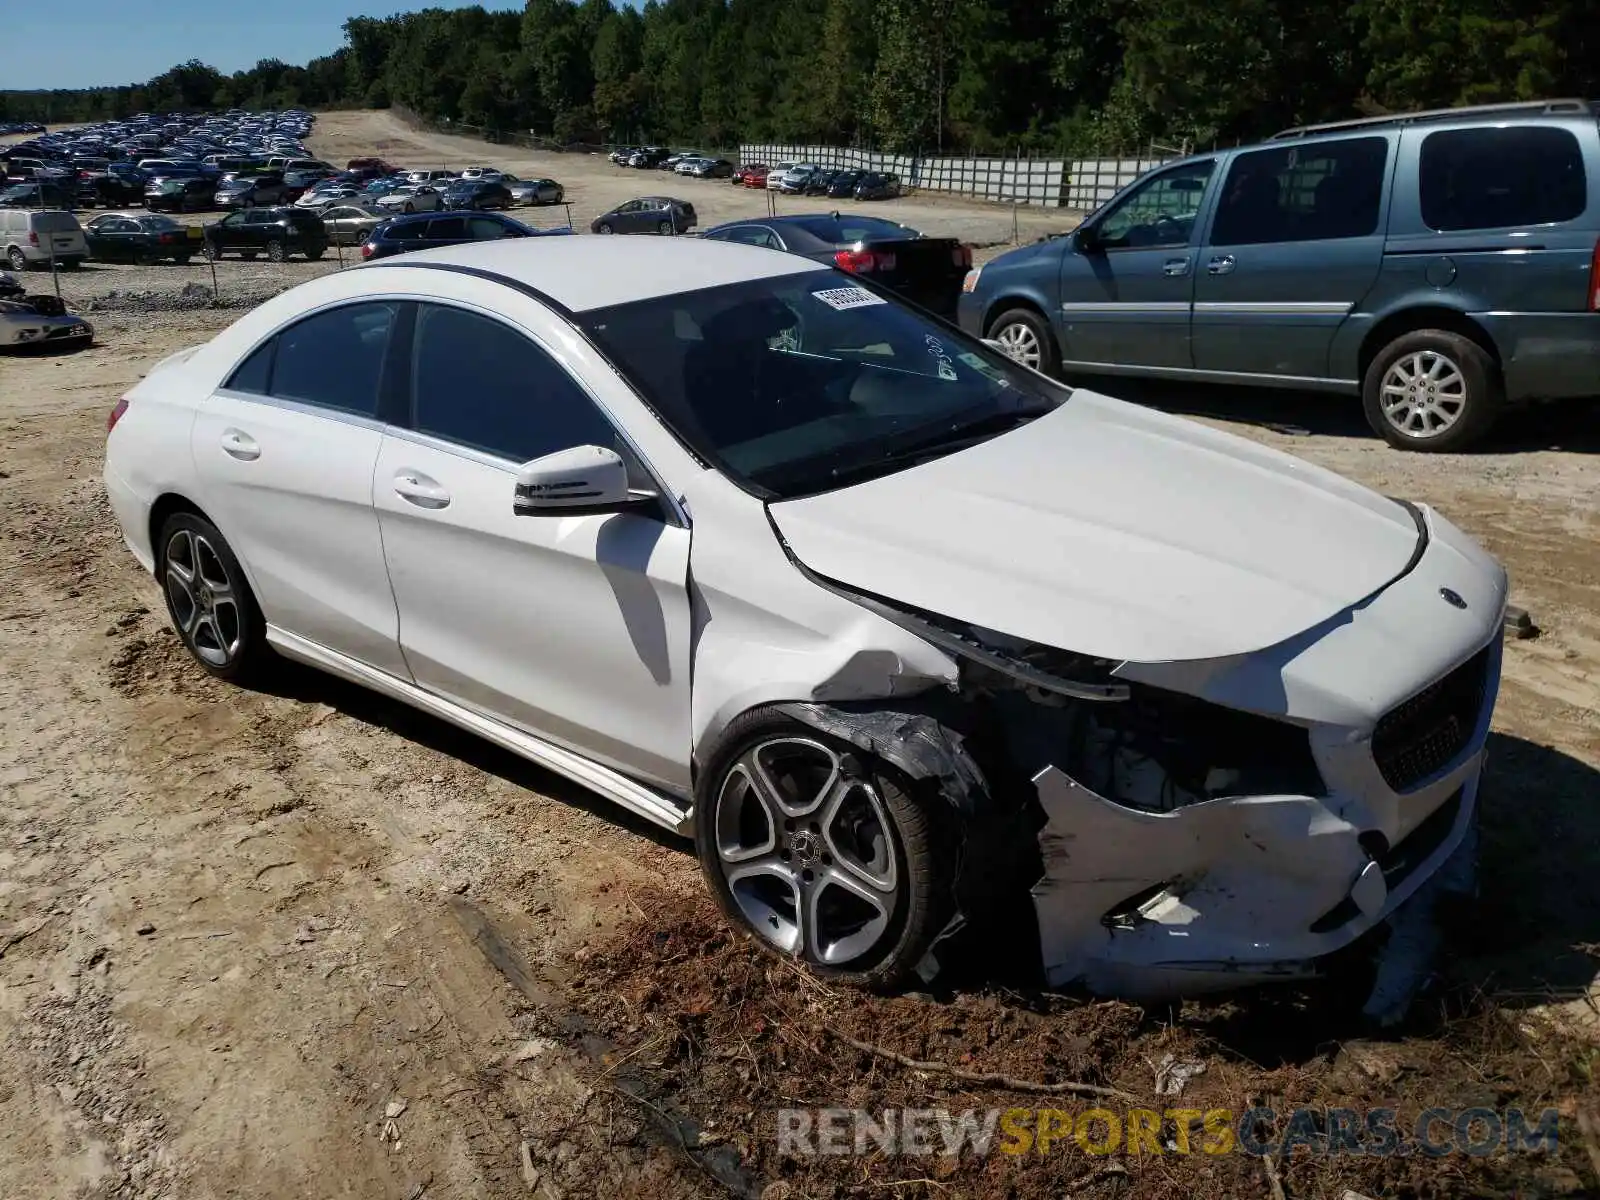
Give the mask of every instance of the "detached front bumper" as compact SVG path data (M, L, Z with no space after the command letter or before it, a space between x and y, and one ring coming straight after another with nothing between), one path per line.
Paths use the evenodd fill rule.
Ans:
M1486 743L1500 679L1505 573L1476 544L1433 514L1425 512L1430 543L1411 571L1368 600L1282 645L1213 663L1130 664L1118 674L1304 727L1325 788L1323 795L1253 795L1212 799L1165 811L1144 811L1104 799L1052 764L1032 776L1046 821L1038 836L1044 875L1032 891L1046 982L1137 998L1196 994L1318 974L1320 960L1345 948L1394 915L1449 863L1472 853Z

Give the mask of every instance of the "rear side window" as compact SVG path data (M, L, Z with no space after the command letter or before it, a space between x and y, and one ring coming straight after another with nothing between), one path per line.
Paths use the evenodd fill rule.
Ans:
M427 237L431 240L446 240L463 239L467 236L465 221L460 217L436 218L429 223Z
M427 223L414 221L391 225L386 230L384 236L389 239L394 240L411 241L422 240Z
M1230 166L1209 243L1221 246L1320 240L1370 236L1377 232L1385 169L1388 159L1388 140L1382 137L1364 137L1307 145L1293 145L1239 154Z
M379 406L380 383L390 335L399 311L398 303L362 303L337 308L306 318L279 334L271 368L270 395L361 416L376 416Z
M423 305L416 323L412 380L412 425L415 430L519 463L581 445L613 446L617 437L612 425L564 369L526 336L497 320L447 306Z
M224 385L225 389L250 394L261 395L268 394L273 355L278 340L274 337L261 345L239 366Z
M1586 207L1587 184L1579 141L1568 129L1545 126L1509 127L1442 131L1428 135L1422 143L1419 167L1421 213L1425 225L1440 231L1488 229L1569 221L1581 215Z

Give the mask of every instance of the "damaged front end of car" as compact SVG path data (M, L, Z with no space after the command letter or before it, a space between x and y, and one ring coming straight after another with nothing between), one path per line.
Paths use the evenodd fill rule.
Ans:
M930 979L967 938L983 952L1035 953L1025 968L1048 986L1081 986L1096 993L1145 1000L1203 994L1258 983L1312 978L1351 947L1374 950L1376 973L1366 1012L1384 1023L1399 1019L1427 976L1435 937L1434 906L1445 894L1474 892L1478 787L1499 676L1505 579L1499 568L1469 572L1488 558L1442 522L1440 543L1390 588L1288 642L1224 660L1157 664L1112 661L1036 645L818 579L814 581L934 644L960 664L958 685L893 701L786 704L793 717L883 758L942 796L958 817L963 841L952 920L919 971ZM1473 619L1452 621L1437 597L1445 579L1473 588ZM1393 640L1421 618L1432 621L1419 653L1395 654Z

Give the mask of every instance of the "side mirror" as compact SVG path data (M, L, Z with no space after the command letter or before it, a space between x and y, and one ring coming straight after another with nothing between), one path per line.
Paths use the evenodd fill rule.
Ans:
M1092 226L1078 228L1074 236L1075 245L1081 254L1094 254L1104 250L1096 228Z
M655 493L630 490L626 463L614 450L596 445L583 445L551 454L525 464L517 474L514 497L514 514L521 516L573 516L643 510L659 512L659 498Z

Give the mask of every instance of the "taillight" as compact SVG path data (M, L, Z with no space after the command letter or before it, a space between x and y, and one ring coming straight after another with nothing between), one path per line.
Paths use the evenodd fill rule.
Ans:
M970 268L972 264L972 250L970 246L961 244L953 249L953 261L955 266L962 268Z
M123 395L116 403L108 417L106 426L108 434L112 431L120 419L128 409L129 403L127 397Z
M361 244L360 250L361 256L365 259L369 259L372 255L374 251L372 244L370 242Z
M837 266L853 273L872 273L878 271L892 271L895 265L895 255L863 249L847 249L836 252L834 259Z
M1600 312L1600 241L1597 241L1592 257L1589 281L1590 305L1590 310L1594 312Z
M37 232L30 231L27 239L30 245L37 246L39 245L39 238Z

